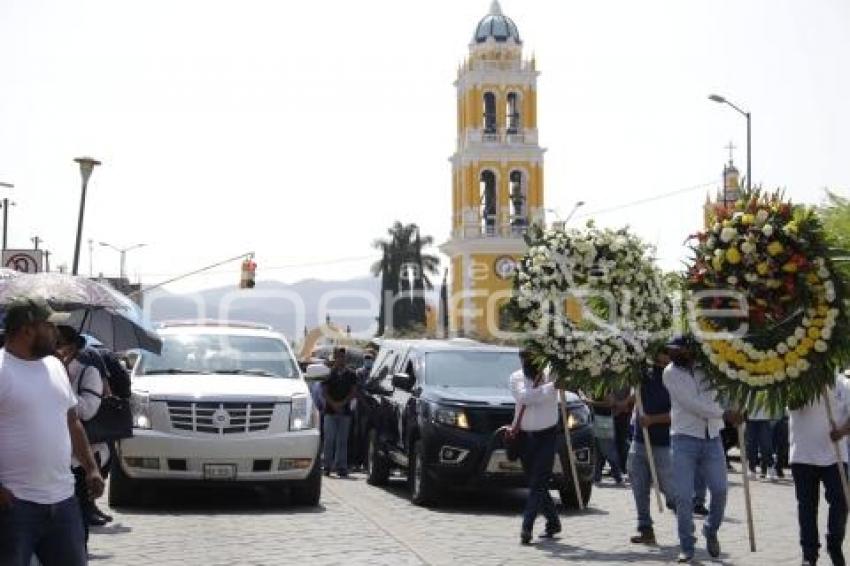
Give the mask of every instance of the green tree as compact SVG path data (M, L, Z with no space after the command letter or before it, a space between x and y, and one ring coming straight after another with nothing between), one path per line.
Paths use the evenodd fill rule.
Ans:
M837 256L845 258L837 263L846 278L850 278L850 256L850 235L850 199L827 190L825 203L819 208L826 232L829 238L830 245L842 251Z
M387 231L388 238L378 238L373 243L373 247L381 251L382 257L371 266L371 274L382 279L381 290L381 308L378 318L378 334L382 335L389 331L396 333L423 327L426 322L425 301L421 293L434 288L429 276L439 274L439 259L436 255L423 253L423 249L433 245L433 236L421 236L419 227L415 223L405 224L397 220ZM388 328L386 303L388 299L393 303L391 328Z

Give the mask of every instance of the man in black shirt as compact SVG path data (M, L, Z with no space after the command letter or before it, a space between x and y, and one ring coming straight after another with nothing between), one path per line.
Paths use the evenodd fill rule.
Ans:
M323 460L325 476L329 476L331 472L335 470L340 478L348 477L348 437L352 419L351 402L356 393L357 383L356 374L346 366L346 348L338 347L334 350L332 370L322 387L325 404L323 421L324 433Z

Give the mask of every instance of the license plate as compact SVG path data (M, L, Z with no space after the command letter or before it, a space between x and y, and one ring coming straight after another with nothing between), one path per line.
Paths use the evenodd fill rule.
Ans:
M220 481L235 480L237 469L236 465L230 464L204 464L204 475L205 479L210 480Z

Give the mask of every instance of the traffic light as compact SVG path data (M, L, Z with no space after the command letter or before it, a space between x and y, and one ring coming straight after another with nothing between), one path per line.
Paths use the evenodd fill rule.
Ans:
M255 285L255 279L257 263L251 258L246 258L242 263L241 269L240 288L243 289L252 289Z

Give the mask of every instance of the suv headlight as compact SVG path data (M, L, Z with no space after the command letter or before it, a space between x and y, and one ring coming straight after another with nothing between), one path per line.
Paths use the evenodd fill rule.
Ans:
M591 414L589 408L585 405L577 405L568 408L568 414L567 423L570 430L571 430L590 424Z
M134 428L143 429L151 429L150 406L149 394L146 392L131 392L130 404Z
M310 408L310 403L307 394L298 394L291 397L289 431L299 431L314 428L314 425Z
M434 413L434 422L445 425L468 430L470 426L469 420L466 412L462 408L446 407L440 407L438 406Z

